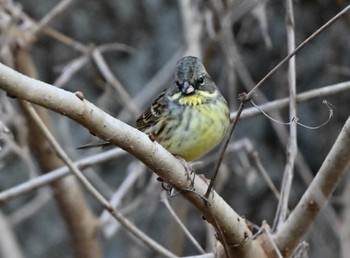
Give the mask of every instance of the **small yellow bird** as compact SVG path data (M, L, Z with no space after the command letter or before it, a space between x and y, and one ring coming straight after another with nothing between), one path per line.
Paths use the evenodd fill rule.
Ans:
M226 101L215 84L210 77L201 61L197 57L187 56L179 60L176 67L175 77L175 81L167 90L163 91L160 95L153 103L136 121L138 129L147 134L174 155L179 156L187 161L195 160L203 156L221 142L226 133L230 123L229 109Z

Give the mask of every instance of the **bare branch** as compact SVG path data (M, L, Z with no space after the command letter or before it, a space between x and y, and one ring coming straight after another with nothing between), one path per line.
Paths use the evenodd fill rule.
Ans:
M297 103L305 102L309 100L333 95L345 92L350 90L350 81L344 82L319 88L302 93L298 94L296 98ZM288 106L289 98L285 98L283 99L275 100L258 106L265 112L269 112L277 109L281 109ZM252 108L247 108L242 112L241 119L245 119L253 117L261 114L261 111L254 107L250 107ZM237 114L237 112L233 112L230 116L232 120Z
M311 41L332 24L337 20L343 15L350 10L350 5L349 5L344 8L344 9L331 19L318 29L311 35L300 44L291 52L279 63L265 76L259 81L251 91L247 94L247 98L251 98L254 93L255 90L257 89L264 83L283 65L292 57L298 53L301 49Z
M1 232L0 237L0 256L3 257L19 258L23 258L25 257L22 252L18 242L17 241L14 234L12 229L7 221L6 217L3 215L1 211L0 212L0 228Z
M111 205L116 208L120 208L119 207L124 196L131 191L130 190L135 183L145 172L145 167L142 163L138 162L134 162L129 165L130 168L128 172L128 176L124 179L118 190L114 193L110 201ZM99 223L106 238L111 238L115 233L119 225L117 221L112 217L108 211L104 210L102 214L100 215L99 219Z
M56 169L45 174L31 179L23 183L13 187L0 193L0 203L5 202L20 195L22 195L51 183L64 177L72 173L71 172L70 169L66 166ZM85 158L74 163L79 169L83 169L99 163L105 162L109 160L114 159L121 156L126 153L120 149L114 149L104 152L91 156Z
M44 27L48 25L48 23L56 17L63 13L65 10L73 4L75 0L62 0L39 22L37 27L35 29L34 33L37 34L41 32Z
M182 24L183 28L186 47L186 51L185 55L191 55L196 56L200 58L202 57L202 48L201 39L203 28L203 17L199 10L199 1L191 0L178 0L182 17Z
M197 249L200 253L204 254L205 252L204 250L196 240L190 232L182 222L173 209L170 205L166 195L166 192L163 192L161 196L161 200L164 204L170 213L173 218L174 218L176 222L180 227L193 244Z
M284 224L276 234L275 239L276 243L283 255L288 257L298 244L321 209L326 203L346 171L349 169L350 163L350 116L344 126L332 148L323 163L315 178L301 199Z
M134 102L133 103L132 99L128 93L119 81L113 74L111 70L110 70L99 49L95 49L94 51L93 49L92 56L94 61L99 69L99 70L104 77L111 86L115 89L118 94L120 100L129 110L134 116L136 118L141 112Z
M287 216L289 211L288 206L294 172L294 167L297 156L297 123L291 123L289 129L290 127L290 133L288 141L287 150L287 161L284 172L282 182L281 193L274 223L274 229L276 229L283 224ZM296 104L296 80L295 59L295 55L289 59L288 75L289 91L289 116L291 120L297 117ZM286 0L286 23L287 31L288 53L292 53L295 48L294 16L293 9L293 5L291 0Z

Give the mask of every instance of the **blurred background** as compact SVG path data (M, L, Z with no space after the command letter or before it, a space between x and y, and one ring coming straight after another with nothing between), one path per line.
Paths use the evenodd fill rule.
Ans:
M1 0L0 4L1 48L1 61L29 75L72 92L81 91L84 97L115 117L133 126L138 115L172 82L175 64L183 55L195 55L201 57L208 71L228 101L233 115L239 105L238 94L248 91L287 55L286 10L285 1L182 0L176 1L40 1L36 0L14 1ZM94 251L104 257L160 257L133 237L105 214L100 204L70 177L64 181L48 184L0 201L0 247L8 237L17 253L10 257L4 248L0 253L0 258L17 257L39 258L52 257L85 257L76 250L79 239L71 230L78 222L71 217L72 209L77 208L77 218L88 215L90 223L78 230L89 228L96 235L97 241ZM334 85L327 96L311 98L298 104L298 122L308 126L318 126L328 120L329 108L321 102L325 99L332 104L334 115L326 125L314 130L298 126L298 154L289 208L293 209L321 165L350 113L350 90L338 90L337 84L350 81L350 15L346 14L298 53L296 58L297 92L301 93ZM118 208L143 231L162 245L181 256L198 254L197 250L182 232L161 200L162 187L154 175L129 154L111 149L76 150L78 146L97 140L85 128L63 116L50 111L41 111L47 124L72 159L88 161L84 171L93 184L109 199L114 196ZM236 212L259 226L266 220L272 227L278 201L256 166L259 161L275 185L279 190L285 166L289 127L272 121L260 113L249 117L243 114L230 144L215 188ZM16 99L11 98L0 91L0 193L60 167L60 163L48 162L45 156L49 147L42 143L42 137L35 134L26 113ZM320 214L305 239L309 244L309 257L349 257L350 216L348 176L345 176L329 204ZM320 0L316 1L294 1L295 39L297 45L339 12L349 3L344 0ZM179 196L168 199L175 211L205 250L212 251L214 234L197 211ZM254 102L263 107L263 103L288 97L287 65L283 65L254 95ZM218 153L218 148L192 165L197 172L210 178ZM290 122L288 108L270 110L268 114L279 121ZM246 109L256 111L249 102ZM67 209L66 203L71 201L73 206ZM76 208L83 203L85 207Z

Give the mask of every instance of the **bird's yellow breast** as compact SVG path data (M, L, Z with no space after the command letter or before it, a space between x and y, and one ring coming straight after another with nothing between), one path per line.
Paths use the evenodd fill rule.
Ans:
M200 104L204 101L199 97L195 95L180 99L183 111L171 114L165 129L170 128L174 129L170 132L166 132L160 135L157 141L172 154L180 156L189 161L199 158L208 152L221 142L229 126L229 111L226 102L218 99L216 101L204 104Z

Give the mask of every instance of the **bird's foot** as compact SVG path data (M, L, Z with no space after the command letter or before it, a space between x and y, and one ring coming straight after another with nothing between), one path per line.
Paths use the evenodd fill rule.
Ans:
M191 183L190 184L189 189L194 190L193 185L194 187L194 182L196 174L194 170L191 166L186 160L181 157L176 155L175 157L180 161L183 166L184 166L187 178Z

